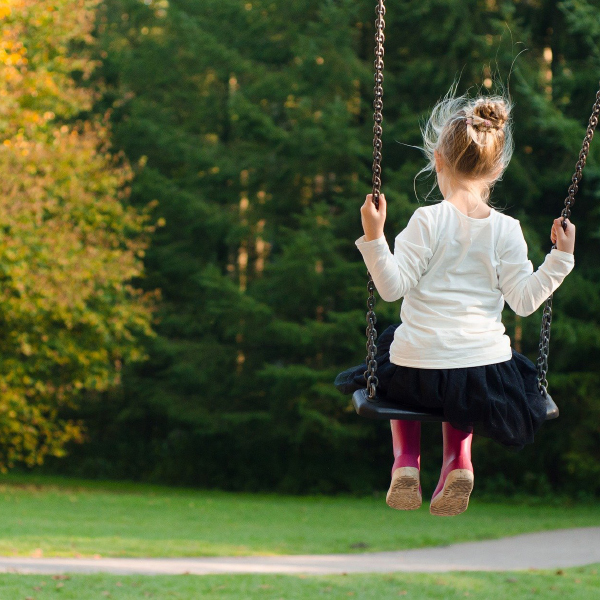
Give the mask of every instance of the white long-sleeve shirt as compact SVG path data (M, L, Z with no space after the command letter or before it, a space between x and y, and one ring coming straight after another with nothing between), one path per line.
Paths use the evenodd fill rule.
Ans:
M356 242L382 299L391 302L404 297L401 310L401 324L396 330L390 353L391 362L398 365L422 368L458 368L498 363L512 358L510 340L501 321L501 314L505 301L518 315L526 316L534 312L559 285L574 266L573 254L553 249L535 273L527 254L527 247L519 221L492 208L489 216L482 219L468 217L449 201L445 200L437 204L418 208L403 231L396 237L393 255L384 237L367 242L361 237Z

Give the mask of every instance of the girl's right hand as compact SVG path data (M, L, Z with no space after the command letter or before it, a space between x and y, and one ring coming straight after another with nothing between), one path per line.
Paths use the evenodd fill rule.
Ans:
M567 223L567 227L564 231L562 225L563 219L559 218L554 221L551 232L551 240L553 244L556 244L558 250L573 254L574 253L575 237L575 226L567 219L563 220Z

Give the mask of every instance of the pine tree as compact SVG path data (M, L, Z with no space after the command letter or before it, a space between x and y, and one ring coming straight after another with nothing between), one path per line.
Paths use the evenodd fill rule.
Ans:
M133 162L145 165L132 184L132 202L141 206L157 199L156 219L165 219L145 257L147 290L160 286L163 296L156 338L148 345L149 362L125 372L123 392L107 401L108 413L88 415L95 431L86 467L110 465L110 473L214 486L297 491L363 490L386 485L387 470L372 467L389 459L387 424L361 422L331 384L337 371L364 359L365 270L353 242L360 234L359 206L370 189L373 8L369 2L283 2L208 0L200 4L191 0L108 0L98 29L106 88L101 107L111 109L116 143ZM502 81L515 101L516 152L506 176L493 192L496 205L522 220L534 264L539 264L549 249L548 234L572 171L597 83L593 78L595 28L582 29L591 2L537 3L422 0L388 5L384 111L384 188L390 207L386 233L391 240L428 192L428 184L420 181L416 199L412 180L421 167L419 122L459 75L459 92L493 92ZM544 429L537 447L513 458L483 441L479 446L480 474L497 472L502 459L516 465L521 483L564 485L568 460L580 460L598 431L584 412L599 404L593 388L596 370L596 267L582 256L594 248L594 231L578 233L577 269L557 294L551 364L553 393L559 402L577 391L582 415L570 414L567 399L565 423L584 422L565 453L553 423ZM518 320L507 310L504 321L524 352L535 359L539 319ZM594 218L593 197L598 191L595 147L577 205L577 219ZM379 330L397 319L398 307L378 302ZM432 454L438 435L428 432ZM433 464L424 479L435 478ZM495 479L488 485L512 485Z

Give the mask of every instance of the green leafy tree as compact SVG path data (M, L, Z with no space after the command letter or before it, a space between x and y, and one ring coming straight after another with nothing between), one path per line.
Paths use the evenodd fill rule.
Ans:
M118 385L123 364L143 358L144 352L137 339L150 334L151 294L134 288L129 281L142 275L142 260L149 232L148 218L126 205L126 191L133 174L124 159L110 154L108 126L100 120L76 120L79 114L90 111L95 97L91 87L82 85L96 66L87 53L97 2L11 0L0 2L0 94L3 98L0 116L0 281L0 470L5 470L16 463L41 464L46 456L63 456L66 442L83 440L84 429L78 415L68 416L83 398Z

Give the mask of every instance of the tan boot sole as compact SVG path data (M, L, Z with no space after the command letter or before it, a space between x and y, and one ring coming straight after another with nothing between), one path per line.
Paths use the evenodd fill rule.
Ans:
M419 488L419 469L411 467L400 467L394 471L392 478L391 484L386 497L386 503L392 508L399 510L414 510L420 508L422 501L422 497Z
M450 472L447 477L443 488L432 500L430 506L430 513L439 516L454 516L462 513L467 510L470 494L474 485L474 476L472 472L466 469L457 469Z

